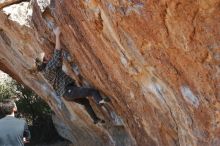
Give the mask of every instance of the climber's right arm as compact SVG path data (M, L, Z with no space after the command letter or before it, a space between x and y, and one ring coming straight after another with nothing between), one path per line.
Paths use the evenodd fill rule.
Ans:
M56 37L56 41L55 50L61 50L61 48L60 45L61 47L60 42L60 36L61 32L59 28L60 27L56 27L53 31Z
M47 63L46 70L52 70L58 68L56 67L61 67L62 65L62 56L60 41L60 35L61 31L60 31L59 27L58 27L53 30L53 31L56 37L56 43L54 52L53 57L53 58Z

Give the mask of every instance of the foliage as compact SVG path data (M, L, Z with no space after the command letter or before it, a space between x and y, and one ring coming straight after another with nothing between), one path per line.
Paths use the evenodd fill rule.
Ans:
M5 79L6 80L0 82L0 100L8 98L16 94L17 89L16 88L16 84L15 86L16 81L15 81L10 78L9 78Z
M23 85L18 83L14 80L10 78L8 78L3 81L4 82L0 82L0 100L7 98L8 98L15 95L18 96L18 101L16 101L16 102L18 109L18 113L16 113L16 117L23 118L25 118L28 123L29 126L31 131L32 139L31 144L36 143L46 142L50 142L59 139L61 139L58 135L53 125L53 123L51 117L51 110L47 104L46 102L45 102L37 95L31 90Z
M22 117L26 118L31 125L36 124L34 125L39 124L39 120L40 121L48 120L49 117L50 119L51 111L48 105L37 95L28 88L18 83L14 80L10 78L6 78L4 82L0 83L0 100L7 98L9 98L16 95L18 97L18 101L16 101L17 106L19 111L17 114L18 117L22 118Z

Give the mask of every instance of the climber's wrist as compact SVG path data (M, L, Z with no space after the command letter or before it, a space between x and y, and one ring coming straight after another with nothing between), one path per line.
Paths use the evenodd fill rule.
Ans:
M60 38L60 34L56 34L56 36L55 34L56 38Z
M57 35L56 38L56 44L55 49L57 50L61 50L60 39L59 35Z

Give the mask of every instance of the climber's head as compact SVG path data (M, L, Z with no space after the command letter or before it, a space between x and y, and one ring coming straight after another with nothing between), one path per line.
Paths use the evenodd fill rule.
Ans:
M45 62L43 61L38 58L36 58L35 61L36 67L38 72L39 71L43 71L45 68L47 63L43 63Z
M43 71L45 68L47 64L50 60L52 57L50 54L42 54L44 55L40 55L43 57L36 58L35 61L36 66L38 71Z
M43 58L43 63L46 63L47 64L51 59L52 58L50 54L45 54Z

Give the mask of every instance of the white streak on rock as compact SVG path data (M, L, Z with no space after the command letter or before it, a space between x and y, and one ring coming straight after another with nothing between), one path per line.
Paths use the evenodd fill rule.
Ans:
M45 92L43 93L48 93L47 97L48 96L52 96L55 100L57 104L57 105L61 110L62 106L62 102L61 98L57 96L57 95L53 90L52 92L47 84L42 84L40 87L43 89L41 90Z
M22 2L22 3L9 6L4 8L3 11L5 13L8 15L9 15L9 19L18 23L21 25L24 25L30 27L30 22L32 15L32 13L33 11L28 2Z
M128 63L126 58L122 55L120 58L122 64L126 67L128 66Z
M119 125L117 126L121 125L124 125L123 119L119 116L113 111L110 112L112 113L110 113L112 118L114 119L114 125Z
M147 88L148 86L148 91L154 94L154 96L155 94L157 98L163 103L164 103L163 91L161 86L159 84L155 83L152 83L148 84Z
M141 15L141 10L143 9L144 5L143 3L138 3L134 5L127 8L126 13L126 15L128 15L133 12L134 12L139 15Z
M62 66L62 72L63 70L66 74L68 71L68 69L66 65L64 63Z
M199 105L199 100L198 99L189 88L190 87L184 86L183 85L180 89L183 96L185 100L193 105L197 108Z
M73 64L72 67L73 70L76 75L79 75L80 73L78 66L75 64Z
M130 95L131 99L135 99L135 96L133 92L131 91L130 90Z
M50 5L50 0L37 0L38 5L40 8L42 13L43 11L44 13L44 11L46 8L47 7Z
M114 5L110 3L108 5L108 9L113 12L117 11L116 10Z

